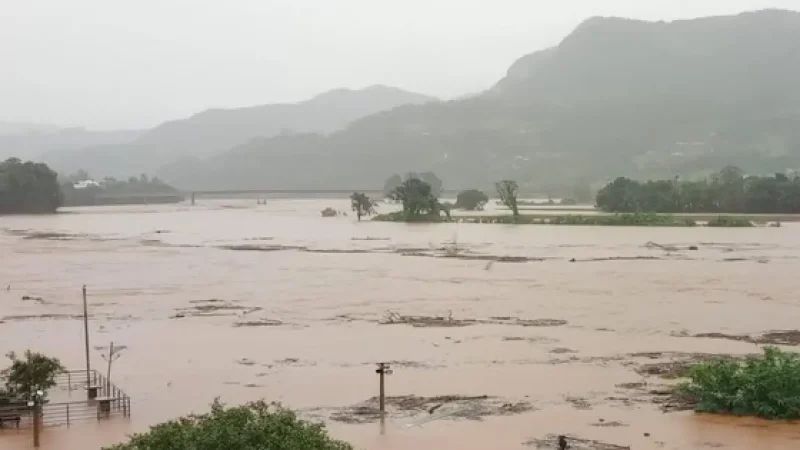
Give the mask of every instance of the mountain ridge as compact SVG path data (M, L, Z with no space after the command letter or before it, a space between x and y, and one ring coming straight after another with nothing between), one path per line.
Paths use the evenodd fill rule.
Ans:
M280 187L320 187L359 184L379 187L392 172L435 170L451 188L487 186L504 177L545 185L566 184L582 179L601 180L619 175L640 176L690 176L731 163L752 166L752 170L771 171L800 166L800 91L794 87L800 76L800 12L771 10L734 15L665 22L652 22L615 18L590 18L554 47L525 55L512 64L504 78L482 94L469 99L401 107L357 119L345 129L323 137L290 136L252 141L201 164L199 172L169 173L171 181L188 187L208 183L224 189L238 185ZM309 172L289 178L293 170Z
M98 176L123 176L142 172L153 173L160 167L180 159L195 157L207 157L260 137L268 137L290 133L317 132L327 134L342 128L352 121L367 115L406 104L417 104L439 101L433 97L417 94L386 86L376 85L361 89L337 89L319 94L307 100L296 103L283 103L251 106L242 108L214 108L197 113L187 118L168 121L147 131L131 142L120 145L90 147L70 152L53 152L44 156L45 161L51 163L58 171L70 173L82 169Z

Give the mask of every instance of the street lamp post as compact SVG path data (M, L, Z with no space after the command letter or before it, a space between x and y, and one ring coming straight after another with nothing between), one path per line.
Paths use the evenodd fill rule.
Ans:
M28 406L33 408L33 442L34 448L40 448L40 427L41 407L42 399L44 395L43 391L37 390L32 396L28 402Z

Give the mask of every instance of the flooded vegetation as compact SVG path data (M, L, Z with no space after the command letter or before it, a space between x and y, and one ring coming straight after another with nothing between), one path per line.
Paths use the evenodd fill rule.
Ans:
M270 200L266 206L247 201L206 201L193 208L179 205L77 209L53 216L16 216L6 219L0 238L4 270L0 298L0 352L33 348L59 358L69 369L83 367L80 285L89 286L91 344L128 347L114 367L114 380L132 396L131 422L103 424L102 431L85 433L76 428L47 430L43 442L47 450L108 445L158 422L206 409L216 396L233 405L262 398L281 402L308 419L325 421L332 437L352 443L355 448L436 450L450 446L469 449L555 448L563 435L572 449L721 449L790 448L800 439L800 430L788 423L694 414L700 403L676 390L700 363L741 360L768 343L792 352L800 342L795 294L800 289L797 226L790 222L780 228L491 226L451 223L410 225L356 220L356 215L322 218L318 212L327 206L346 211L350 200ZM387 414L381 428L375 362L388 362L394 373L386 378ZM28 447L27 435L0 432L0 447L16 450ZM99 351L92 353L93 368L103 364ZM395 206L380 204L379 213Z

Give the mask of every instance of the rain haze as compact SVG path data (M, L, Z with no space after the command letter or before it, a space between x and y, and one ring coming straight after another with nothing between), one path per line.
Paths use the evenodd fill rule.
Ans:
M797 9L797 0L565 0L557 2L522 0L411 0L400 2L365 0L279 0L261 1L143 0L135 2L110 2L106 0L2 0L0 11L0 120L82 127L99 130L147 128L212 107L233 107L303 100L321 92L340 87L358 88L380 83L445 99L455 98L484 90L501 78L511 63L522 55L555 44L589 16L619 16L651 20L669 20L769 8Z
M193 450L254 448L320 450L566 450L784 450L800 448L800 300L800 0L128 0L0 0L0 450ZM261 399L282 404L300 419L324 424L325 435L250 403ZM215 398L226 404L208 419L153 425L207 411Z

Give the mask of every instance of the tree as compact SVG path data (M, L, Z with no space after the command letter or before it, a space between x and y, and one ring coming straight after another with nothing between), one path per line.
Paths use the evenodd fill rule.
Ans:
M482 210L489 199L486 194L478 190L472 189L468 190L462 191L457 195L455 206L457 208L468 210Z
M443 202L439 204L439 209L444 212L446 216L448 221L451 221L451 212L454 207L453 203L447 202Z
M29 213L53 213L63 204L63 194L56 173L43 163L35 163L30 161L23 163L18 158L11 158L0 164L0 214Z
M431 190L433 195L437 197L441 196L443 189L443 183L441 179L437 175L432 172L428 171L421 174L418 178L431 186Z
M512 212L515 218L519 217L518 204L517 206L518 186L516 182L511 180L504 180L495 184L496 189L502 203L508 207Z
M393 200L401 202L403 207L403 211L407 220L413 220L428 215L437 215L439 210L439 204L437 199L433 194L431 190L431 186L417 178L409 178L393 191L389 197Z
M397 188L402 185L403 181L402 177L398 174L394 174L388 179L387 179L384 185L383 192L385 197L390 197L393 192Z
M55 380L56 375L65 370L57 358L51 358L39 353L35 353L27 350L24 355L25 359L19 359L13 351L6 356L13 362L10 367L2 371L2 375L6 378L6 389L10 395L26 400L30 399L37 390L45 391L56 385Z
M362 216L366 215L367 216L371 215L375 213L374 205L371 199L364 193L355 192L350 196L351 202L351 207L354 212L356 212L359 221L361 221Z
M151 427L148 432L131 436L128 442L111 447L106 450L217 450L226 449L249 450L352 450L352 446L344 442L331 439L322 425L312 423L299 419L295 413L276 404L269 404L262 401L229 408L215 400L209 413L198 415L192 415Z

